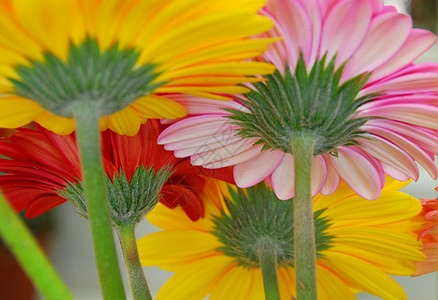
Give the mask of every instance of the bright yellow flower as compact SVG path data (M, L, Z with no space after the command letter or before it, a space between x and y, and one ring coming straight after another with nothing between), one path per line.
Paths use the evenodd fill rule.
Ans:
M138 241L139 255L144 266L156 266L175 273L163 286L157 296L156 300L201 299L210 294L210 300L265 300L261 270L245 245L254 240L250 236L270 237L280 249L278 257L278 275L281 299L291 299L295 294L293 259L293 216L292 201L282 201L270 198L275 194L262 184L239 193L248 197L246 201L236 200L236 192L228 191L225 184L211 181L202 196L206 209L206 217L196 222L191 221L180 208L171 210L160 204L147 216L151 223L164 230L143 237ZM415 230L421 227L422 221L418 216L422 206L417 199L399 191L406 183L397 182L388 178L380 198L374 201L368 201L358 196L343 182L333 194L328 196L318 195L314 197L315 232L317 248L317 269L318 299L355 299L354 295L363 291L387 299L406 299L405 291L387 274L408 275L415 273L414 261L424 260L425 256L421 252L421 243L417 241ZM227 193L226 200L219 193Z
M46 0L0 0L0 127L15 128L34 121L59 134L69 134L74 130L75 124L71 110L72 103L85 99L93 100L101 113L100 125L102 130L109 128L121 134L134 135L147 118L179 118L187 114L184 107L166 96L170 93L183 93L211 98L224 99L219 93L242 93L248 90L239 83L257 81L252 75L269 73L273 71L272 66L264 63L248 62L247 59L261 54L272 40L248 38L271 28L272 22L256 13L264 4L264 0Z

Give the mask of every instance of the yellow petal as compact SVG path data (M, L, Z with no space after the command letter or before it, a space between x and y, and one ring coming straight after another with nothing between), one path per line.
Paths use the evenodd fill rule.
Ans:
M253 277L252 282L253 283L249 293L247 299L261 300L265 299L265 295L263 282L262 273L260 269L251 269L253 275L251 276Z
M134 109L140 114L146 118L163 118L174 119L183 117L187 114L187 110L181 105L175 101L165 97L154 95L149 95L138 99L134 102L129 105Z
M11 49L23 55L37 60L41 60L42 56L42 47L33 40L24 32L19 27L15 22L11 20L10 12L0 8L0 45Z
M334 252L326 253L326 259L324 259L323 265L345 281L353 286L356 286L369 293L387 300L395 300L406 299L406 295L403 290L396 281L382 271L375 267L371 264L360 259L349 255Z
M156 300L202 300L209 294L214 287L217 281L222 277L223 273L233 267L233 261L230 257L224 256L214 256L195 262L183 270L179 271L166 282L161 288L156 296ZM247 298L251 300L255 298Z
M137 134L140 128L141 123L140 118L138 114L132 107L129 106L113 114L108 116L108 121L107 121L109 129L121 135L133 136Z
M253 62L225 62L223 63L215 63L203 64L190 67L162 73L155 81L157 82L170 80L174 78L185 76L208 75L225 75L229 76L240 75L252 75L261 74L259 75L269 74L276 70L273 65L267 63Z
M347 285L338 277L333 273L327 269L323 266L318 264L317 267L318 292L318 299L325 300L335 299L350 300L355 300L356 298Z
M198 91L203 92L214 93L237 94L241 94L246 93L250 91L248 88L241 86L186 86L162 86L157 89L158 92L167 93L190 93L191 91L196 92Z
M393 257L397 257L401 259L420 260L424 260L424 255L420 252L421 244L414 236L392 231L386 230L380 228L364 227L347 227L343 228L330 228L326 230L327 234L335 236L333 243L339 242L378 253L391 255Z
M195 261L203 259L210 256L220 255L216 248L223 246L212 234L204 232L189 230L167 230L153 233L139 239L137 243L141 263L145 266L153 266L155 265L167 270L176 270L182 267L186 267Z
M207 232L211 230L213 225L211 221L208 216L195 222L191 221L183 210L179 207L172 209L167 208L167 207L160 203L158 203L154 209L147 215L147 218L152 225L156 226L165 230L169 230L188 229L202 231Z
M253 269L250 270L242 267L237 266L222 275L220 280L214 288L208 300L246 300L250 299L248 296L250 290L253 286ZM263 300L263 295L261 295L259 300Z
M37 116L41 114L45 111L37 102L26 99L21 97L15 96L0 96L0 127L9 128L16 128L27 124L33 121Z
M62 135L66 135L70 134L74 131L75 127L75 121L76 120L56 115L55 115L48 111L45 111L37 117L36 116L35 121L45 128L50 130L57 134Z
M281 299L291 299L296 296L295 283L295 270L291 268L286 268L282 267L277 269L277 273L279 285L279 287Z
M65 1L53 0L45 0L42 2L39 0L29 0L25 1L19 0L14 0L13 4L17 19L22 27L47 50L53 53L62 60L65 60L67 56L69 48L69 39L68 34L69 8Z
M373 246L354 245L348 244L342 242L342 238L338 238L340 239L336 239L336 243L333 243L331 247L328 251L340 252L347 254L349 253L371 263L375 266L382 270L386 273L394 275L405 276L414 274L416 269L414 262L410 258L406 258L400 257L402 255L392 256L390 252L379 253L373 249ZM416 249L412 249L415 253Z
M383 191L378 199L374 201L368 201L356 195L342 200L330 206L321 216L327 216L332 220L336 220L333 227L342 226L351 226L356 224L362 226L377 226L414 218L422 209L420 201L407 194L396 191ZM408 225L410 222L404 222Z

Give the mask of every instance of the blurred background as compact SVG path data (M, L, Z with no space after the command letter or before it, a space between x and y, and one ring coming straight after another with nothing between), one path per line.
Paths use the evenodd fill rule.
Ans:
M67 284L72 290L76 299L85 300L95 300L102 299L95 265L92 245L88 222L75 212L74 207L68 202L54 209L49 213L37 218L30 220L29 225L48 254L55 267ZM0 241L0 300L19 300L38 299L26 277L20 270ZM411 14L414 20L414 27L425 28L437 32L437 13L438 9L437 0L386 0L384 4L396 6L398 10L404 13ZM437 299L437 272L419 277L394 277L405 290L409 300L432 300ZM418 182L413 182L403 190L418 198L433 198L437 196L434 188L437 184L424 171ZM155 295L160 287L172 274L156 268L144 268L150 286L151 292ZM157 230L145 220L138 225L136 234L138 238ZM438 44L431 49L417 62L438 62ZM380 299L363 293L358 295L358 299ZM0 130L0 135L8 134ZM120 265L123 270L123 262L120 260Z

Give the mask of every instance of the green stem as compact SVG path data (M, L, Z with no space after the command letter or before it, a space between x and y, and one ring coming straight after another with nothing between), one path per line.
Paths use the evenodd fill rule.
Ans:
M118 234L121 247L128 276L129 283L134 300L152 300L152 296L151 296L141 263L140 262L138 253L137 248L135 236L135 225L123 225L118 228Z
M279 288L277 274L277 265L275 249L268 243L264 243L259 246L259 254L260 264L262 272L263 281L264 285L265 297L266 300L280 300Z
M47 299L51 300L64 299L69 300L73 298L70 292L58 275L33 236L20 218L11 208L0 193L0 217L1 223L0 230L0 234L5 243L20 263L27 274L41 294Z
M87 212L93 240L96 262L101 286L102 294L104 299L125 299L124 289L119 268L112 228L102 161L101 150L101 138L99 128L99 116L98 111L91 102L84 101L77 104L74 108L74 116L76 120L76 136L80 154L87 208Z
M314 227L313 206L311 194L311 169L313 156L314 142L314 138L303 134L295 139L293 146L293 150L295 167L295 185L294 208L294 241L296 282L297 300L317 300L316 270L316 253Z

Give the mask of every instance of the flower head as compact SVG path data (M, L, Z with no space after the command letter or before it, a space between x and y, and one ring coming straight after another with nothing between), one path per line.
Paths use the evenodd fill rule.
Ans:
M81 182L82 176L77 147L74 135L58 135L37 125L37 129L20 128L16 133L0 142L0 154L7 158L0 158L0 172L5 173L0 176L0 188L17 212L26 209L26 216L32 218L66 201L65 189ZM138 177L139 167L152 168L157 172L168 166L172 168L172 174L161 188L162 202L169 207L182 206L184 211L194 220L204 216L204 209L198 195L203 188L207 176L214 176L228 180L232 177L231 173L226 169L215 172L206 172L198 167L192 166L188 159L179 159L156 143L157 136L161 132L162 127L157 120L148 120L146 124L142 125L138 134L132 137L122 136L108 130L102 133L102 148L104 169L109 180L113 182L122 176L130 183L133 177ZM148 175L142 171L143 176Z
M383 6L381 1L362 0L332 1L270 0L263 13L274 20L276 26L265 35L271 37L283 36L283 40L274 44L259 60L274 63L278 70L264 82L250 84L253 91L232 104L222 105L217 102L197 115L178 122L162 133L159 140L169 150L174 150L177 157L191 156L192 163L209 168L234 166L234 176L238 187L249 187L266 179L280 199L288 199L294 196L294 166L293 149L294 137L304 134L314 139L312 175L313 193L331 194L343 179L355 192L368 199L377 199L384 184L386 174L398 180L419 179L418 162L435 179L438 175L433 156L438 153L437 117L438 113L438 65L434 63L413 64L415 60L436 42L435 36L426 30L412 29L411 17L398 13L393 7Z
M264 299L262 277L257 256L257 243L269 239L277 250L277 267L281 299L291 299L295 294L293 259L293 206L293 201L279 201L271 190L263 184L244 190L229 189L225 184L211 180L201 197L206 208L206 217L195 222L187 218L179 207L172 211L160 204L147 216L151 223L163 229L138 240L139 253L142 264L146 266L155 265L176 273L164 285L157 295L157 299L202 299L211 293L211 299ZM415 232L422 224L418 217L422 204L416 199L397 190L404 185L389 179L379 199L373 202L365 200L357 195L343 182L331 196L317 195L314 200L315 235L317 248L318 299L355 299L354 294L364 291L386 299L406 299L403 289L387 274L409 275L415 272L414 261L425 260L421 250L421 243L417 241Z
M260 80L249 76L272 72L272 67L267 64L244 61L266 51L269 39L248 39L270 28L273 22L255 13L263 6L264 1L171 0L167 1L153 0L92 0L42 1L0 0L0 95L0 127L15 128L34 121L59 134L70 134L75 128L73 112L76 103L83 101L92 101L100 117L100 126L103 131L108 128L121 134L135 135L147 118L177 118L186 115L186 109L161 93L184 93L222 99L218 93L240 93L248 90L236 84Z
M416 262L417 270L414 276L417 276L437 271L438 269L438 198L433 199L420 199L423 207L421 214L425 221L424 228L420 231L418 239L423 243L423 253L427 256L427 260L423 262ZM434 190L438 191L438 187Z

